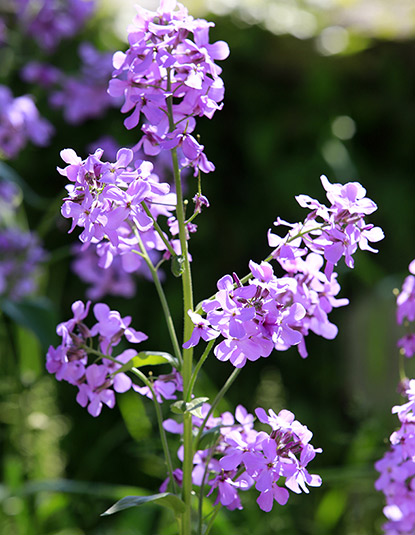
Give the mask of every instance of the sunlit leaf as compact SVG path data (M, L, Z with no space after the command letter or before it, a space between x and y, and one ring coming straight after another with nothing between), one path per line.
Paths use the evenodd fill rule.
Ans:
M148 496L128 496L118 501L102 514L100 516L110 515L125 509L153 503L172 509L177 514L183 513L185 509L185 503L177 496L170 493L162 493Z
M172 258L171 263L171 270L172 274L176 277L180 277L184 271L184 257L181 255L177 255Z
M177 359L170 354L165 352L149 351L140 352L131 359L117 370L113 375L123 372L127 372L133 368L138 368L146 366L153 366L167 364L171 364L175 369L178 365Z
M180 401L174 402L171 406L171 411L177 414L182 414L186 412L191 414L199 418L203 418L203 415L201 411L204 403L208 401L209 397L201 397L197 398L193 398L190 402Z

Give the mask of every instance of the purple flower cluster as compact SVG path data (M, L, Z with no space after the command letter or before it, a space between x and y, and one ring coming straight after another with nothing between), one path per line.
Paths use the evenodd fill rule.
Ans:
M220 77L221 69L215 64L215 60L224 60L229 54L229 47L224 41L209 44L209 29L214 24L209 22L189 16L186 8L174 0L162 0L160 6L155 13L137 6L138 13L128 31L129 48L126 53L118 52L114 55L113 62L115 70L108 91L114 97L123 96L125 100L121 111L125 113L131 112L124 123L127 129L135 128L143 115L145 119L142 128L143 136L137 146L142 148L147 155L156 155L163 149L181 148L183 152L181 167L192 166L195 170L195 176L200 170L205 173L215 170L213 164L206 159L203 147L192 134L195 127L195 116L212 118L216 110L221 109L224 92L223 82ZM173 114L169 122L169 113Z
M136 291L136 285L132 275L123 269L121 260L119 256L115 256L110 266L105 269L99 266L99 262L100 258L97 253L95 248L89 246L85 251L80 244L75 244L74 250L75 258L71 266L74 273L84 282L89 285L86 291L87 298L96 301L107 295L116 295L128 298L133 297Z
M147 250L165 253L166 245L154 229L153 222L159 215L171 217L171 210L175 207L176 196L170 192L168 183L160 183L157 176L153 173L153 166L150 162L140 161L132 167L133 150L123 148L118 151L116 163L102 161L103 150L98 149L84 161L71 149L66 149L61 152L62 159L68 164L64 169L58 169L60 173L68 178L71 183L65 187L69 193L62 207L62 215L73 220L70 232L77 226L83 229L79 237L85 248L92 243L96 248L100 268L108 268L112 263L115 256L120 256L122 267L126 272L130 273L139 269L142 263L139 240L141 240ZM152 217L148 215L143 207L143 201L149 207ZM172 247L180 248L178 240L171 240ZM137 234L133 232L133 227L137 230Z
M95 6L95 0L39 0L35 2L28 0L14 0L16 7L16 14L20 24L24 29L25 33L33 38L41 48L50 53L53 52L61 40L72 37L77 34L94 12Z
M46 358L46 367L49 373L55 374L58 381L63 380L78 387L77 401L81 406L86 407L89 413L95 417L99 415L104 404L111 408L115 407L115 396L114 391L120 393L125 392L134 386L131 379L125 373L117 371L138 353L132 349L127 349L116 357L119 364L105 357L111 357L113 348L117 346L124 336L129 343L137 344L147 339L145 334L130 327L131 317L121 317L119 311L111 310L106 304L98 303L93 307L96 322L91 328L87 327L83 320L89 315L90 302L75 301L72 306L73 318L57 325L57 334L62 337L62 343L56 348L50 346ZM98 350L92 350L91 339L98 335ZM88 357L89 352L94 356L94 362L89 364ZM100 364L97 363L97 355L101 357Z
M62 74L60 78L59 89L53 92L50 99L51 106L63 109L64 117L67 122L71 124L79 124L89 119L101 117L108 108L118 104L119 99L115 99L108 94L107 87L112 71L112 52L99 52L92 44L84 42L79 49L79 54L81 58L82 65L78 76L67 76Z
M301 246L308 250L324 256L325 264L324 274L329 278L338 262L343 256L347 267L354 268L353 256L358 249L378 252L369 245L369 242L377 242L383 239L384 235L381 229L365 222L364 217L376 211L377 205L370 199L366 197L366 190L362 185L356 182L351 182L344 184L331 184L326 177L322 174L321 181L326 193L327 198L331 204L327 206L306 195L300 195L295 198L301 206L310 210L304 222L292 225L279 219L273 224L278 225L289 225L291 229L284 239L269 231L269 245L274 248L273 257L282 261L293 260L305 252L301 250Z
M119 103L119 99L112 98L107 91L108 81L111 77L112 71L112 52L99 52L91 43L83 42L79 48L79 55L81 59L81 66L78 75L68 75L52 65L35 61L30 62L21 70L21 76L25 82L39 85L51 93L49 99L51 107L62 109L65 120L71 124L79 124L89 119L101 117L107 109Z
M375 468L381 474L375 484L375 488L385 494L386 504L383 511L388 520L382 527L386 535L413 535L415 531L415 510L414 506L415 500L415 380L409 380L405 394L409 401L401 406L393 407L392 412L397 413L401 424L400 429L394 432L390 437L391 447L380 460L375 463Z
M240 405L236 408L235 416L227 412L218 417L209 416L204 426L205 435L216 433L213 447L203 450L198 450L194 456L194 468L192 474L193 484L203 487L207 484L210 488L208 496L217 490L216 504L220 503L231 510L243 508L237 491L249 489L254 486L259 493L257 503L263 511L271 511L274 501L285 506L289 497L288 489L295 493L310 492L307 486L321 486L321 478L308 472L307 465L322 449L315 449L310 443L312 434L307 427L298 422L290 411L282 410L277 414L270 409L268 415L264 409L258 407L255 412L259 421L271 427L271 432L257 431L253 427L255 417ZM181 425L172 420L166 420L163 427L170 432L182 433ZM196 435L205 419L193 417L194 430ZM207 417L210 407L207 403L202 406L202 414ZM179 484L182 476L179 468L174 474ZM165 490L168 481L164 481L161 490ZM179 458L182 458L182 449L179 449Z
M297 197L300 205L312 210L303 223L295 224L284 238L268 232L269 243L274 249L271 257L277 260L286 273L281 277L276 276L271 265L265 261L259 265L252 261L248 264L250 268L249 284L244 286L235 274L222 277L217 284L218 290L214 298L203 302L202 307L206 315L206 319L190 311L195 328L190 339L184 344L184 348L194 346L203 338L206 342L220 335L224 338L214 349L216 357L223 361L228 360L236 367L243 367L248 360L254 361L261 357L268 357L274 349L283 351L296 344L302 358L307 356L305 338L310 331L327 339L333 339L337 334L337 327L329 321L328 316L333 308L346 305L348 299L335 299L340 290L333 267L343 255L349 267L353 267L352 255L358 247L376 252L368 245L368 241L378 241L384 237L380 228L364 223L364 215L377 209L375 203L364 197L366 191L356 182L343 185L329 183L325 176L321 178L331 204L329 208L304 195ZM279 219L275 224L287 224Z
M398 340L398 346L401 350L402 354L409 358L415 355L415 330L413 324L411 329L410 323L415 322L415 259L409 264L409 270L411 274L407 276L403 284L402 289L397 298L397 323L406 325L408 333Z
M400 391L404 392L408 402L392 407L392 413L397 414L401 425L400 429L394 432L390 437L391 447L380 460L375 463L375 468L381 474L374 487L385 494L386 505L382 511L389 521L382 527L387 535L412 535L415 531L415 383L415 379L409 380L405 378L400 385ZM396 318L398 324L404 324L408 329L408 333L398 341L398 346L402 355L409 358L415 354L415 335L413 331L413 323L415 319L415 259L409 265L410 275L407 276L403 284L401 291L397 296L397 305Z
M53 127L48 121L41 117L31 95L25 95L15 98L9 88L0 84L0 157L8 159L14 158L24 148L29 140L37 146L46 146L49 142L50 138L53 133Z

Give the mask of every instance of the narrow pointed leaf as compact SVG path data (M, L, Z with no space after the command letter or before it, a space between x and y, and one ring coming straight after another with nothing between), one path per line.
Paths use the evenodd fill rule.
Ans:
M125 509L153 503L172 509L177 514L183 513L185 509L185 503L177 496L170 493L162 493L148 496L128 496L121 499L104 512L100 516L110 515Z

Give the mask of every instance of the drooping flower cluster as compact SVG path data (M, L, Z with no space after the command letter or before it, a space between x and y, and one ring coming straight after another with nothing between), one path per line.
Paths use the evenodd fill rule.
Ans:
M254 416L248 413L240 404L236 409L234 417L229 411L218 417L209 416L206 421L202 418L193 417L194 430L197 435L202 425L204 430L200 437L213 437L213 445L206 449L197 451L194 456L194 466L192 474L193 484L203 488L206 484L210 489L207 496L217 491L216 504L220 503L231 510L243 508L237 491L246 490L254 486L259 493L257 502L261 509L268 512L272 509L274 500L281 505L285 505L289 497L288 489L295 493L309 492L307 486L321 486L321 478L308 472L307 465L322 449L315 449L310 443L312 434L307 427L298 422L290 411L283 410L276 414L271 410L267 414L264 409L258 408L255 412L259 421L270 426L272 432L258 431L254 429ZM182 432L181 425L172 420L166 420L164 424L165 430L178 433ZM211 407L205 403L202 408L202 415L206 417ZM182 475L179 468L174 475L180 484ZM161 491L167 487L167 480L162 486ZM181 448L178 456L182 456Z
M122 393L133 387L132 379L125 373L116 371L123 365L128 362L138 353L130 348L115 357L121 365L105 357L111 357L113 348L117 346L124 336L131 344L137 344L147 339L145 334L130 327L131 317L121 317L119 312L112 310L104 303L96 303L93 308L96 322L90 329L84 322L89 312L90 302L75 301L72 306L73 318L57 325L57 334L62 337L62 343L56 348L50 346L46 358L46 367L49 373L55 374L57 380L64 380L78 388L77 401L81 406L86 407L89 413L95 417L99 415L104 404L111 408L115 406L115 392ZM98 335L98 350L92 350L91 339ZM88 354L92 352L94 362L90 363L88 359ZM96 363L97 356L101 355L100 364Z
M10 159L16 157L29 141L38 146L46 146L49 142L54 130L51 124L45 119L41 117L32 97L29 94L14 98L12 92L6 86L0 85L0 158Z
M400 406L393 407L392 412L397 414L402 426L390 436L391 449L385 453L384 457L375 463L375 468L381 474L375 484L375 488L385 494L386 504L383 511L388 520L382 527L386 535L412 535L415 531L415 412L415 380L411 379L405 392L408 402Z
M129 129L136 127L143 115L145 120L142 128L143 136L137 146L149 155L156 155L163 149L181 147L184 156L181 162L182 167L189 166L194 167L196 176L199 170L205 173L215 170L213 164L208 161L203 151L203 147L192 134L195 127L195 116L212 118L216 110L221 109L224 92L223 80L220 78L221 68L215 64L215 60L224 60L229 54L229 47L224 41L209 44L209 30L214 24L201 19L195 19L189 15L186 8L174 0L162 0L160 6L155 13L137 6L138 13L128 31L129 48L126 53L118 52L114 55L114 74L109 86L109 93L114 97L123 96L125 101L121 111L125 113L131 112L123 124ZM169 112L173 113L169 121Z
M265 261L259 265L252 261L248 264L250 268L249 284L244 286L235 274L222 277L217 285L218 291L213 299L205 301L202 306L206 319L197 314L190 312L195 329L191 338L184 344L184 348L195 346L201 337L206 341L221 335L224 339L215 348L214 353L220 361L230 360L235 367L243 367L247 361L269 356L273 349L284 350L297 344L301 357L307 357L307 352L304 339L310 331L327 339L333 339L337 333L337 327L329 321L328 316L333 308L346 305L348 299L335 299L340 290L333 267L344 254L348 266L353 267L352 255L358 247L374 251L368 244L368 240L377 241L384 237L381 229L365 223L363 217L376 209L375 203L364 197L365 191L360 184L350 183L343 186L339 184L331 184L322 176L322 181L332 204L329 208L304 195L296 198L301 205L313 209L304 222L289 226L293 229L283 238L269 232L269 243L274 249L270 257L277 260L286 273L281 277L276 276L271 265ZM276 224L286 224L279 219Z
M31 36L38 44L41 48L50 53L53 52L61 40L73 37L84 25L94 12L95 6L95 0L39 0L35 2L28 0L14 0L16 8L16 13L19 23L27 35Z
M142 264L140 240L147 250L166 252L166 245L154 229L153 222L159 215L171 217L171 209L175 208L176 196L170 192L169 184L159 182L150 162L139 161L135 167L130 165L133 159L133 150L123 148L118 151L116 163L102 161L103 150L98 149L84 161L71 149L62 150L61 156L68 165L63 169L59 169L60 173L68 178L71 183L66 187L68 195L62 207L62 216L73 219L70 233L77 225L83 229L79 239L86 245L91 244L96 246L100 267L105 268L110 266L115 256L120 255L123 269L128 272L136 271ZM179 248L178 240L171 240L171 247ZM142 203L146 204L151 213L151 218L147 213Z

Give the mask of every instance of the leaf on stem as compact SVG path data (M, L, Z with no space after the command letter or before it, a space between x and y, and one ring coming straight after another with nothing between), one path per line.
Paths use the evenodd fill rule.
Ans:
M153 503L172 509L176 515L185 512L185 504L179 497L171 493L160 493L148 496L128 496L121 499L99 516L110 515L125 509Z
M171 270L172 274L176 277L180 277L183 274L184 270L185 259L183 255L177 255L173 257L172 256L171 265Z
M20 325L29 329L37 336L43 348L47 348L52 343L56 340L56 330L55 314L51 302L44 298L35 298L19 301L21 302L14 302L4 298L0 302L0 309L11 319Z
M210 399L206 397L193 398L190 402L178 401L172 404L171 407L172 412L178 414L189 413L199 418L203 418L203 415L201 411L203 404Z
M117 370L114 374L127 372L133 368L138 368L146 366L152 366L166 364L170 364L177 369L178 365L178 361L175 357L170 354L165 352L149 351L140 352Z

